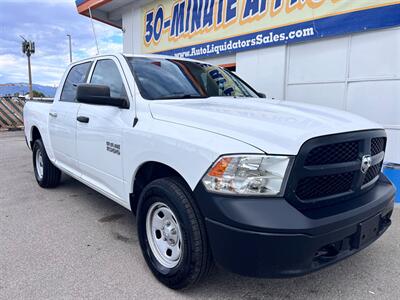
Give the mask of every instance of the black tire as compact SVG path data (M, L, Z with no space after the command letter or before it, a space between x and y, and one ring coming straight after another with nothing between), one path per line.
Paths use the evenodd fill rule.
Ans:
M61 176L61 171L56 167L52 163L49 159L42 141L43 140L39 139L34 142L33 149L32 154L33 152L33 165L34 169L35 177L39 185L43 188L54 188L59 184ZM42 155L43 171L42 177L40 176L38 170L36 160L36 154L40 151Z
M178 290L188 287L197 283L208 274L213 264L211 254L208 243L204 222L199 210L196 206L190 190L179 178L162 178L154 181L147 185L140 196L137 214L137 221L138 235L143 255L148 265L152 272L158 280L169 288ZM176 217L182 234L182 253L178 264L172 268L167 268L158 262L150 247L146 230L146 221L147 213L154 203L159 202L167 205Z

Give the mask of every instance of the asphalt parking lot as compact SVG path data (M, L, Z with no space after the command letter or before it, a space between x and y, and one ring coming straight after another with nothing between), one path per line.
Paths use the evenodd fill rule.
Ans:
M31 162L31 153L26 147L22 133L0 132L0 299L70 299L74 298L117 299L225 298L234 299L290 298L303 299L400 299L400 209L395 209L393 226L380 240L360 253L332 267L301 278L279 280L255 279L237 276L216 268L208 279L199 286L183 292L171 291L157 282L147 268L141 254L136 232L135 218L127 210L73 179L65 177L58 189L48 190L41 189L35 182Z

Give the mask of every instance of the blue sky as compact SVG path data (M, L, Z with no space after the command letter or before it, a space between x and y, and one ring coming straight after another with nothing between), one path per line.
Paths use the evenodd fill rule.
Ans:
M65 69L69 62L69 55L67 34L72 34L74 61L96 54L96 49L90 19L78 14L74 0L0 0L0 83L6 83L27 82L27 58L21 51L21 35L28 39L36 42L36 52L32 57L32 70L34 83L54 86L58 84ZM104 53L117 52L122 52L122 33L119 29L94 21L99 43L100 52Z

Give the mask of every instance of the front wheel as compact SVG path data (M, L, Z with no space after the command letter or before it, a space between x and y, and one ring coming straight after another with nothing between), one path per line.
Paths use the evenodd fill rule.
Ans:
M39 139L34 142L33 149L33 162L35 177L39 185L44 188L51 188L55 187L59 184L61 176L61 171L56 167L52 163L48 157L42 140Z
M137 212L138 234L140 243L145 260L153 273L160 282L172 289L181 289L197 283L207 274L212 264L211 254L208 245L203 219L195 204L190 191L178 178L164 178L153 181L145 188L141 195Z

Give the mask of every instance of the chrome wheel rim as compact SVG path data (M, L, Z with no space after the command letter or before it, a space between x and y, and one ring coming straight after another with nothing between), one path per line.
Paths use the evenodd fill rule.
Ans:
M159 202L152 204L147 213L146 220L146 234L152 252L157 261L163 266L167 268L173 268L178 265L182 256L182 233L177 219L172 211L166 204Z
M43 157L42 152L41 150L37 150L36 153L36 169L38 177L41 179L43 178L43 168L44 170L43 163Z

